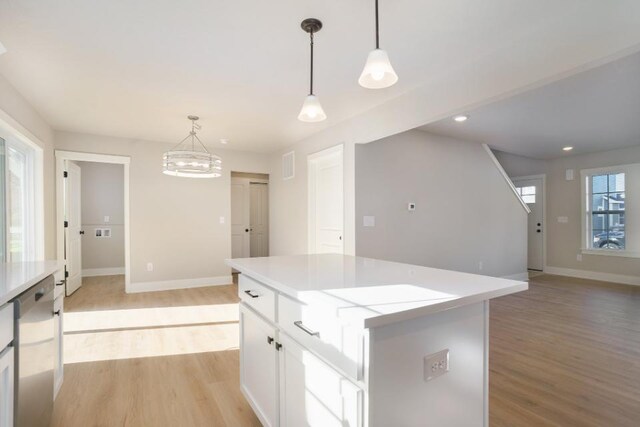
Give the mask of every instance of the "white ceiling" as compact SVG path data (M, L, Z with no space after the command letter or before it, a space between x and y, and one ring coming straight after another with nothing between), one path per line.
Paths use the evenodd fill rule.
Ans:
M419 128L426 131L467 140L483 142L499 150L534 158L547 159L568 155L561 149L566 146L575 147L569 154L577 154L640 145L640 52L496 103L490 104L469 112L469 118L466 122L458 123L448 118Z
M521 60L526 48L551 40L550 55L566 55L603 40L630 38L633 31L614 31L635 25L640 15L639 1L627 0L606 3L599 0L381 0L381 45L388 50L401 82L387 90L373 91L360 88L356 82L369 50L373 47L373 0L304 0L184 1L134 0L126 1L0 0L0 39L8 51L0 57L0 72L15 86L55 129L177 143L189 130L186 114L200 114L203 140L214 147L220 138L230 139L229 148L257 151L270 151L309 136L427 83L434 84L454 70L468 69L473 72L473 64L491 56L498 61ZM298 25L307 16L322 19L325 28L316 36L316 90L330 119L320 124L300 123L296 118L308 86L308 38Z

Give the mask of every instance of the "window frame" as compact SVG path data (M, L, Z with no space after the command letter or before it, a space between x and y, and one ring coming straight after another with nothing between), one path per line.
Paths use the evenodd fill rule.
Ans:
M640 253L629 249L630 237L628 231L629 218L633 222L628 210L628 203L625 203L625 222L624 226L625 236L625 249L619 249L597 248L592 247L592 230L593 214L592 205L593 201L592 182L592 177L600 175L625 174L625 201L629 200L629 196L635 197L633 191L629 192L629 178L633 175L632 170L633 167L640 167L640 164L634 164L581 170L581 254L612 256L635 258L640 258ZM632 230L636 227L634 223Z

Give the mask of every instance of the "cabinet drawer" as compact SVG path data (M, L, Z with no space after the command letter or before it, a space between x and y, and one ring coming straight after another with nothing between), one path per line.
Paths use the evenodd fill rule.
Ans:
M276 299L275 292L271 289L240 273L238 290L240 299L271 321L275 321L275 309Z
M0 352L13 340L14 330L14 311L13 303L8 303L0 308Z
M278 299L278 323L283 330L305 347L310 349L353 379L363 381L364 347L364 333L362 329L343 324L339 320L330 310L320 308L316 309L279 294Z

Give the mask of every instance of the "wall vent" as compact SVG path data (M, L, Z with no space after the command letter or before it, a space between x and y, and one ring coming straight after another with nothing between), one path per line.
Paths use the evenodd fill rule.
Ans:
M290 152L286 153L282 156L282 172L283 180L293 179L295 175L295 155L294 150Z

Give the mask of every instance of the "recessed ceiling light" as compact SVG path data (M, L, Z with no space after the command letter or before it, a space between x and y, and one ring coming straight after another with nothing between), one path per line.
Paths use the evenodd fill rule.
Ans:
M460 116L455 116L454 119L457 122L466 122L464 121L468 120L469 116L465 115L458 115Z
M565 146L567 147L563 147L563 151L569 151L573 150L573 147L571 146Z
M228 144L229 140L228 142L228 139L223 139L225 138L221 139L220 138L220 143L223 144Z

